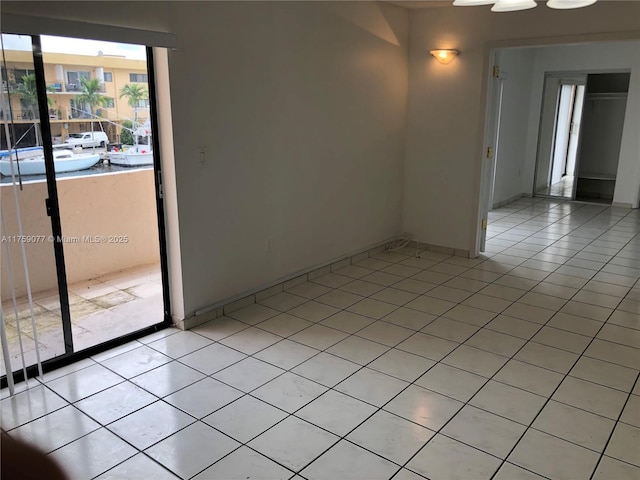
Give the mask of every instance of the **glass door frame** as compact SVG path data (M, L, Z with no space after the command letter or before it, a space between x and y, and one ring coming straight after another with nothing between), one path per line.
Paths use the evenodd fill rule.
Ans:
M145 46L146 52L151 125L152 129L154 184L158 233L163 305L163 317L161 321L133 332L106 341L78 352L74 351L71 318L62 232L52 143L51 128L49 117L43 56L40 35L2 31L1 34L30 36L31 40L42 140L45 163L47 188L46 213L50 217L60 305L65 353L42 362L43 372L47 372L141 337L172 325L170 302L168 264L163 196L162 173L161 166L155 79L155 67L152 47ZM26 367L27 377L35 377L38 373L37 364ZM15 383L24 380L23 370L14 370L13 375ZM0 378L0 387L5 388L8 383L6 374Z

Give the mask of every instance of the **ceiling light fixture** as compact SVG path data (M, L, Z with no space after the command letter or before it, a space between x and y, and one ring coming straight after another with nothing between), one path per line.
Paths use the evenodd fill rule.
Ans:
M569 9L580 8L592 5L598 0L547 0L547 6L554 9Z
M493 4L492 11L497 12L506 12L524 10L534 8L537 6L536 0L454 0L453 6L477 6ZM594 4L599 0L547 0L546 4L549 8L556 9L572 9L586 7Z
M460 53L460 51L455 49L435 49L430 51L430 54L434 56L438 62L444 64L448 64L452 62Z
M507 12L524 10L534 8L537 6L535 0L497 0L491 10L495 12Z
M474 6L487 5L494 4L496 0L454 0L453 5L456 6Z

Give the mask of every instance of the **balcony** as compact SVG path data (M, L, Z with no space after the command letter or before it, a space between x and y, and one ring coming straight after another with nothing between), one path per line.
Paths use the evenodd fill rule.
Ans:
M154 173L151 169L124 170L116 175L90 175L67 178L58 182L63 230L68 238L112 234L128 237L127 243L65 243L64 247L74 347L78 351L163 321L162 288L158 248L150 248L158 243L154 199ZM25 244L28 259L39 353L43 361L64 354L60 306L52 244L45 242ZM12 261L16 301L14 307L8 274L4 267L1 272L1 297L12 368L20 368L21 362L18 331L24 343L26 364L33 364L37 358L31 322L31 312L25 288L24 275L21 271L21 251L18 244L10 243L8 251ZM47 195L47 183L38 181L24 183L24 197L38 199L23 211L24 234L47 237L51 234L50 220L42 206ZM13 188L8 184L0 184L0 195L4 206L12 204ZM7 211L7 231L16 231L15 212ZM2 266L7 264L7 250L0 252ZM0 375L5 373L5 365L0 364ZM86 214L78 215L79 209Z

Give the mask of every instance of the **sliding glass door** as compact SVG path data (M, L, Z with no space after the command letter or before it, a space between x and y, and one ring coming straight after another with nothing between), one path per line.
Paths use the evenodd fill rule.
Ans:
M2 111L2 165L0 186L4 224L2 230L2 313L11 367L5 365L5 371L21 369L38 361L70 356L167 323L169 315L163 240L163 220L159 181L161 177L154 118L152 58L150 49L143 46L58 37L3 34L2 63L3 96Z

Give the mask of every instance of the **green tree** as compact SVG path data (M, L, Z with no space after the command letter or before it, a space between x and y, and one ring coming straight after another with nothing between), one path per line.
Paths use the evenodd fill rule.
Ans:
M129 120L124 120L122 123L122 128L120 136L120 143L127 145L133 145L133 133L132 135L133 123Z
M80 93L76 98L76 104L84 104L89 106L91 117L91 128L92 136L93 138L95 109L99 106L105 106L108 102L108 98L101 93L102 87L101 82L98 78L90 79L80 77Z
M13 92L20 96L23 105L30 113L33 118L36 118L35 112L35 108L38 104L37 88L35 74L31 74L22 76L22 83L19 84ZM47 97L48 106L51 107L54 103L50 97ZM51 92L55 91L53 86L47 86L47 91Z
M137 125L137 108L140 100L148 99L148 92L147 88L140 84L136 83L131 83L123 86L119 93L119 98L128 97L128 104L133 108L134 116L134 121Z

